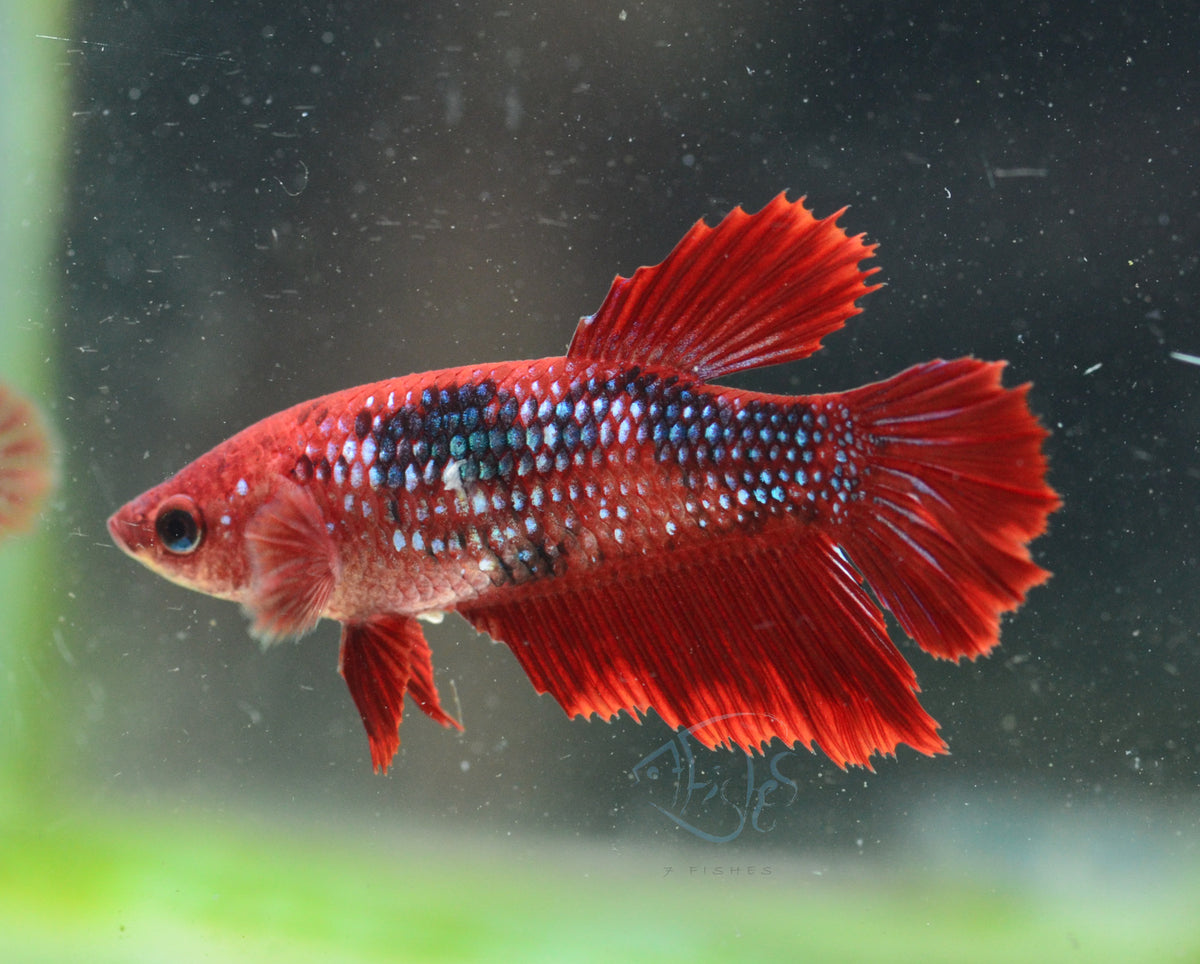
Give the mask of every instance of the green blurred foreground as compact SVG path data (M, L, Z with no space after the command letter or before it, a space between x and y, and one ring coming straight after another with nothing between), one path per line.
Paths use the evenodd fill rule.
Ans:
M212 826L213 818L129 819L118 821L65 820L45 830L6 832L0 842L0 960L18 962L81 961L365 962L502 960L549 961L676 960L690 962L742 960L891 961L1107 961L1200 959L1200 872L1179 887L1113 886L1102 900L1059 887L1054 895L939 871L936 881L871 875L864 866L825 869L773 863L771 877L715 877L699 872L701 864L721 862L720 847L691 854L667 859L571 844L535 851L526 844L487 838L453 844L412 831L381 842L312 826L281 828Z

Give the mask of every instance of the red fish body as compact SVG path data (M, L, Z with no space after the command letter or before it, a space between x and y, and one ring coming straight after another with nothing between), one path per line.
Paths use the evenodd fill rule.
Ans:
M300 635L325 616L343 623L340 667L366 726L377 770L395 754L404 693L438 722L457 725L440 708L427 646L415 616L451 610L510 646L538 690L551 693L570 715L656 712L671 727L688 726L701 743L756 748L773 738L821 747L835 762L861 764L903 742L927 754L944 750L936 725L916 701L916 677L888 637L882 613L862 582L926 651L948 658L975 657L996 645L999 617L1046 577L1025 548L1059 502L1044 482L1043 431L1027 409L1026 388L1003 389L999 364L964 359L920 365L884 382L834 396L772 396L724 387L709 380L729 372L806 356L857 311L853 302L871 289L858 265L874 250L781 196L753 217L737 209L714 230L698 223L664 263L617 280L599 313L582 320L567 356L427 372L349 389L285 410L245 430L114 514L108 527L121 547L173 581L243 603L263 640Z

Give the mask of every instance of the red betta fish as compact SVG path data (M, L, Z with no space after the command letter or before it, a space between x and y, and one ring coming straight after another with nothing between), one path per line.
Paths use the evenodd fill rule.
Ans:
M887 635L884 607L925 651L947 659L980 656L998 644L999 618L1050 575L1031 561L1028 545L1060 502L1045 481L1044 430L1028 410L1027 386L1002 388L1002 365L969 358L932 361L852 392L809 396L770 395L713 384L729 373L806 357L856 312L871 272L859 269L874 247L781 194L755 215L736 208L714 229L698 221L663 263L617 278L597 314L581 319L566 356L480 365L409 375L338 392L289 408L237 434L114 514L107 525L118 546L171 581L244 605L262 641L300 636L326 617L342 623L340 668L365 725L375 770L386 769L396 752L405 693L434 721L457 726L440 705L419 617L452 610L511 649L539 692L549 692L571 716L655 713L707 745L761 749L771 739L819 747L838 765L859 764L904 742L926 755L945 751L935 723L918 702L916 676Z

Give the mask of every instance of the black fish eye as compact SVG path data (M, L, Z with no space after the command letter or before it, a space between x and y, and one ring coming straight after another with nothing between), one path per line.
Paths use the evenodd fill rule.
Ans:
M193 552L201 543L204 532L203 517L192 499L186 496L179 495L168 498L160 505L155 519L155 530L161 543L166 550L174 554L183 555Z

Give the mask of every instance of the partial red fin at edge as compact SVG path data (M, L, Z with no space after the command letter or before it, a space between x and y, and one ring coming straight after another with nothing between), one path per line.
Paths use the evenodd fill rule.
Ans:
M315 626L335 590L340 571L340 562L334 541L312 496L297 486L288 484L273 500L258 511L246 526L247 551L251 566L250 590L245 606L253 618L252 632L267 644L286 637L303 635Z
M348 624L343 627L338 670L346 681L367 733L373 766L376 772L386 772L400 745L399 730L406 691L423 712L440 725L461 729L461 725L442 710L434 682L430 649L415 618L393 614L381 614L365 622Z
M799 201L789 202L782 193L754 215L737 208L712 229L699 220L660 265L639 268L630 278L617 277L598 312L580 320L567 357L678 368L705 380L749 368L803 359L820 348L821 339L860 311L854 302L876 288L864 282L876 269L861 271L857 265L872 255L876 246L863 243L862 235L851 237L835 224L842 211L818 221Z
M45 422L35 405L0 383L0 535L28 530L53 484L53 461L51 457L49 435Z
M819 532L787 526L770 539L736 539L685 555L671 556L636 572L627 566L515 589L500 601L458 609L477 629L509 644L538 691L551 693L569 715L613 717L622 709L636 715L653 709L670 728L686 727L701 744L759 750L772 739L819 747L837 764L867 765L873 753L890 754L902 742L925 754L945 752L935 724L916 700L916 676L887 636L882 617L831 544Z
M938 657L954 659L984 655L998 643L1000 614L1020 606L1028 590L1049 578L1049 573L1032 562L1027 543L1045 531L1049 516L1062 502L1045 481L1047 464L1041 445L1048 433L1028 410L1027 385L1005 390L1000 381L1004 364L962 358L917 365L892 378L841 395L853 414L856 430L869 436L874 450L869 471L863 480L863 499L852 506L849 522L839 534L844 549L878 597L923 649Z

